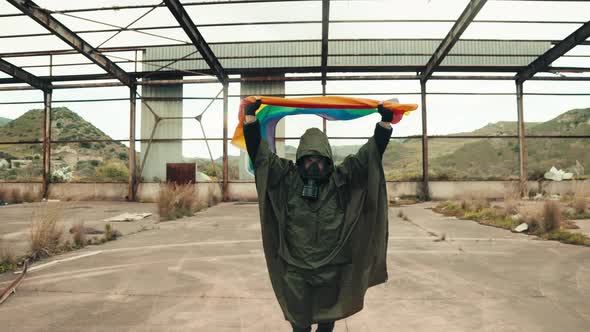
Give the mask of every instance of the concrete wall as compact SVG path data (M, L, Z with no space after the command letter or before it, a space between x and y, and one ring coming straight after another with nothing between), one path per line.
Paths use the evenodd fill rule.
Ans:
M483 197L495 199L503 199L505 194L514 190L518 185L518 181L434 181L430 182L431 199L442 200L466 197ZM541 182L543 183L531 182L528 183L529 188L539 192L539 187L548 194L558 194L563 195L568 193L572 193L583 188L590 193L590 179L585 181ZM257 199L256 189L254 183L244 182L230 182L228 187L230 200L240 201L249 200L253 201ZM421 182L388 182L387 187L389 199L404 196L416 196L420 192Z
M41 183L12 183L0 182L0 191L3 192L11 193L15 190L20 191L22 195L25 192L29 192L33 193L36 197L40 197L43 188Z
M128 193L128 188L127 183L52 183L49 187L48 198L51 199L80 201L89 200L125 200Z
M68 201L78 201L101 200L121 201L125 200L128 193L128 188L126 183L52 183L49 188L49 199L54 199ZM221 183L197 183L195 187L195 194L198 198L198 202L211 204L222 200ZM138 200L144 202L156 202L158 197L160 183L141 183L138 188ZM41 183L0 183L0 191L5 192L15 190L20 190L22 194L26 191L32 191L40 196L42 185Z
M151 111L153 110L159 117L183 117L183 103L181 99L183 96L183 84L176 85L167 85L163 86L147 85L142 86L142 91L143 97L141 111L140 139L148 140L156 121ZM163 181L166 181L166 163L178 163L183 162L182 149L182 142L178 141L158 143L152 143L150 148L142 175L146 181L153 181L155 176ZM183 134L182 130L183 121L178 119L165 119L160 121L154 135L154 139L173 139L182 138ZM137 165L141 165L148 147L148 141L142 141L140 157ZM170 98L165 100L157 99L159 98Z
M469 197L503 198L506 193L512 191L517 185L517 181L430 181L431 197L435 200L440 200ZM63 200L125 200L127 193L127 183L54 183L49 186L49 198ZM562 195L579 191L590 193L590 180L583 181L541 182L528 182L528 188L534 191ZM230 201L255 201L257 197L255 184L251 182L230 182L228 188ZM195 187L195 193L201 202L211 203L222 199L221 183L213 183L199 182ZM389 199L406 195L410 196L417 195L421 186L420 182L388 182L387 187ZM159 183L140 183L138 190L138 201L155 202L158 196L159 188ZM40 193L42 188L41 183L0 183L0 191L11 191L15 189L22 192L29 191Z

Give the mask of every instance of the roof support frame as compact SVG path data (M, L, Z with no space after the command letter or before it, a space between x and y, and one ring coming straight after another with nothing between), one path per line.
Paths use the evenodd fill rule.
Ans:
M471 0L441 43L437 48L428 62L424 70L421 74L421 81L426 82L451 50L462 34L485 4L487 0Z
M130 87L135 84L135 79L97 50L60 22L51 16L47 10L41 8L32 1L28 0L6 0L22 12L31 18L89 59L94 63L113 76L124 84Z
M50 82L44 79L38 77L21 68L14 65L0 58L0 71L1 71L11 76L24 82L37 89L47 92L51 90L52 86Z
M322 0L322 30L321 53L321 65L322 85L326 85L327 68L328 62L329 28L330 20L329 22L330 10L330 0Z
M521 84L525 81L533 77L535 74L548 68L550 64L562 56L576 46L581 44L586 41L586 39L590 37L590 21L588 21L574 32L540 56L526 67L515 75L515 79L517 83Z
M164 1L168 8L199 52L202 58L204 59L221 83L225 84L228 80L228 76L223 67L203 37L179 0L164 0Z

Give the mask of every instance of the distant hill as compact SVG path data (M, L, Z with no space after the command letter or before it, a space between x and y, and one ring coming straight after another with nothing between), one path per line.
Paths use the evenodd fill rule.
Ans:
M431 177L435 179L503 179L518 177L518 140L513 138L484 139L432 138L429 141L429 162ZM590 139L544 139L528 138L527 143L527 169L530 177L538 178L552 166L572 170L577 160L588 168L590 164ZM391 140L383 158L384 171L388 180L402 180L419 179L421 175L421 139L408 139L406 140ZM525 123L526 135L590 135L590 108L570 110L549 121L538 123ZM489 124L473 131L453 134L449 135L493 135L498 136L517 135L517 122L502 121ZM356 152L361 145L350 145L348 146L333 146L336 162L341 161L346 155ZM285 150L288 158L294 158L296 148L288 145Z
M1 117L0 118L0 127L4 126L5 125L11 121L12 121L12 119Z
M128 150L123 144L115 142L99 142L93 143L82 142L78 143L52 143L52 170L56 170L66 167L70 167L74 179L82 179L92 181L108 181L121 180L127 177L125 164L128 157ZM52 113L52 140L112 140L109 136L74 112L66 108L53 108ZM26 169L8 169L0 170L0 179L11 180L27 179L39 177L41 174L42 144L13 144L11 145L3 145L0 154L0 159L12 160L17 159L32 160L32 166ZM33 109L6 124L0 128L0 141L42 141L42 131L43 109Z
M518 143L516 138L470 139L432 137L429 141L429 155L431 179L504 179L518 176ZM128 150L124 144L113 142L90 142L52 144L52 171L69 167L73 176L72 180L89 181L126 181ZM572 171L577 161L588 168L590 164L590 139L551 139L529 138L527 142L527 166L529 177L538 178L552 166ZM421 178L421 139L392 139L382 159L387 180L408 180ZM9 144L0 146L0 164L2 159L9 161L17 159L31 160L30 167L0 169L0 181L28 181L40 179L42 154L41 144ZM66 108L53 108L52 136L53 140L112 140L109 136L74 112ZM570 110L548 121L540 123L525 123L527 135L590 135L590 108ZM0 118L5 123L0 128L0 141L42 141L41 127L43 111L36 108L13 120ZM457 133L451 135L492 135L497 136L516 135L516 122L503 121L489 124L471 132ZM361 145L341 145L333 147L336 163L340 162L348 155L357 151ZM185 158L186 161L195 161L200 170L211 177L216 176L211 160L204 158ZM230 179L238 179L239 156L229 156ZM296 147L287 145L285 149L286 158L295 159ZM222 159L218 158L214 161L218 176L222 175Z
M433 139L429 141L431 177L441 179L503 179L518 176L518 139L500 139ZM552 166L573 171L577 160L583 165L590 165L590 139L554 139L530 138L526 140L527 154L527 173L530 178L539 178ZM525 123L526 135L590 135L590 108L570 110L551 120L541 123ZM474 135L516 135L516 122L498 122L483 127L467 134ZM399 166L395 158L384 158L384 166L389 166L390 177L404 176L391 170ZM420 168L418 164L414 171L420 172ZM420 159L419 155L414 158ZM387 165L388 160L392 161Z

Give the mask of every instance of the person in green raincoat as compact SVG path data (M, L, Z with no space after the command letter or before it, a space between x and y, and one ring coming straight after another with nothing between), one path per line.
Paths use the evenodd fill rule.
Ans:
M362 309L366 290L370 287L386 282L387 278L386 256L388 233L388 202L382 163L382 157L392 133L391 123L394 114L379 105L378 110L382 118L375 128L374 135L354 154L348 156L339 164L335 166L331 147L325 134L317 128L308 129L300 139L295 162L281 158L271 152L266 141L261 139L260 126L254 114L262 102L258 100L245 106L244 134L248 153L253 163L258 196L264 252L272 286L285 318L291 323L294 332L311 331L311 324L318 324L317 332L333 331L335 321L352 315Z

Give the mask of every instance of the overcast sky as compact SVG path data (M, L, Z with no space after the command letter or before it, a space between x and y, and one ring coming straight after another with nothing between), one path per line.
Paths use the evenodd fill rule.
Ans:
M443 134L470 131L492 122L516 120L516 99L514 95L500 96L434 95L428 97L428 128L430 134ZM356 1L331 1L330 20L355 19L453 19L458 18L468 0ZM186 7L196 24L293 20L321 20L321 2L300 2L296 3L276 3L194 6ZM128 101L118 101L83 103L59 102L74 99L128 98L128 89L120 88L54 90L54 107L65 106L76 112L115 139L126 139L128 134ZM590 20L590 2L488 1L475 20L564 20L578 22ZM330 38L444 38L452 23L399 23L343 24L331 23ZM321 24L200 28L208 42L258 40L321 39ZM582 24L506 24L472 23L461 37L469 39L540 39L561 40ZM361 81L342 82L328 81L327 93L366 93L368 98L385 100L396 97L403 103L420 103L418 81ZM546 121L570 109L590 106L590 96L525 96L525 121L533 122ZM428 92L485 92L514 93L515 87L513 81L451 81L431 80L427 85ZM13 39L1 39L0 53L70 48L54 36ZM328 124L328 134L334 136L370 136L378 115L358 120ZM83 2L66 0L36 0L37 5L53 10L72 8L136 4L156 4L161 1L134 1L128 0ZM78 16L124 27L147 11L147 9L75 13ZM586 93L590 91L590 82L548 82L530 81L525 83L525 92L551 92ZM27 17L0 17L0 35L47 32ZM102 46L111 46L177 43L170 40L125 31ZM222 105L219 100L205 113L204 120L208 137L222 137ZM286 136L299 136L310 126L321 126L321 120L311 115L288 118ZM131 27L139 27L177 24L166 8L158 8ZM421 117L419 109L395 127L394 135L402 136L420 134ZM213 97L221 89L219 84L185 85L184 97ZM286 94L321 94L321 84L317 82L286 82ZM0 94L0 103L19 101L42 101L42 94L37 91L2 92ZM61 15L54 15L72 30L103 29L107 26ZM0 105L0 117L16 118L31 108L41 108L42 104ZM554 66L577 66L590 67L590 57L570 57L555 61ZM54 75L100 72L94 65L79 67L60 67L54 71ZM185 116L200 114L208 101L184 101ZM183 125L183 137L203 137L194 120L186 120ZM113 33L94 33L81 36L95 47L110 37ZM237 123L238 98L230 98L230 138ZM204 143L185 143L185 155L206 155ZM17 65L49 63L48 57L7 59ZM181 29L152 32L179 40L189 41ZM83 56L74 55L54 57L54 62L87 61ZM590 46L577 46L568 55L590 55ZM10 4L0 1L0 14L18 12ZM48 75L47 68L30 68L35 75ZM221 142L214 142L214 155L221 155ZM230 94L239 94L239 84L231 84ZM361 143L334 139L333 144L358 144ZM134 54L118 53L117 56L132 58ZM121 65L126 70L133 70L132 66ZM237 149L231 148L229 153L237 153ZM384 92L388 96L373 96Z

